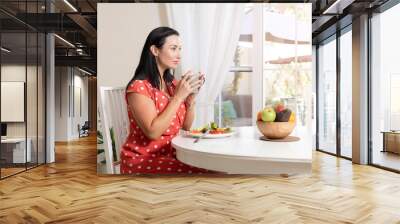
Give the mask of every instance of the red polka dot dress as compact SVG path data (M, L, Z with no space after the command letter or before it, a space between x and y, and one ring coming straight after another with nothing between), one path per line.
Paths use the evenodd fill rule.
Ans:
M162 135L159 139L153 140L147 138L136 123L130 110L128 104L128 115L130 122L130 132L121 150L121 163L120 170L121 174L147 174L151 173L156 174L182 174L203 173L208 172L207 170L194 167L185 164L177 160L175 149L171 146L171 141L178 133L183 124L186 113L186 107L183 102L180 106L169 127ZM169 103L169 96L156 88L153 88L149 81L145 80L135 80L128 88L126 94L126 102L128 93L138 93L146 96L152 99L156 107L157 113L158 114L162 113ZM168 88L170 95L173 96L176 85L176 80L174 80Z

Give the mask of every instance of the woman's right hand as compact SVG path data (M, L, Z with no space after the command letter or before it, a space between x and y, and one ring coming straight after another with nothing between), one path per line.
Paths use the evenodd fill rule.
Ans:
M194 80L195 78L193 75L193 74L190 70L183 75L181 80L179 82L176 89L175 96L176 97L182 101L183 101L200 86L201 86L202 82L202 80Z

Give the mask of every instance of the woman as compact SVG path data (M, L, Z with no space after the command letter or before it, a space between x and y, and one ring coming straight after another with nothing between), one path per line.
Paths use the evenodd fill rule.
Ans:
M180 61L181 42L177 31L167 27L159 27L150 32L147 38L143 48L138 66L132 79L128 84L126 88L126 98L128 106L128 114L130 121L130 132L124 145L121 150L121 174L161 173L165 174L172 173L204 173L208 170L197 168L184 164L177 160L175 150L171 145L171 141L178 133L180 128L190 130L194 117L195 94L192 94L202 86L204 79L195 79L190 71L186 72L180 81L175 80L170 70L176 68Z

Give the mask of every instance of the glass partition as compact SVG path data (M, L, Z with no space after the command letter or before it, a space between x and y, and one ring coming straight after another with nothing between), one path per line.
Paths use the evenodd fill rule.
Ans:
M16 18L22 16L26 13L43 13L45 9L44 6L45 1L9 1L0 3L0 7L3 7L15 10L16 17L11 14L5 14L0 11L0 38L1 52L0 63L1 71L0 75L1 87L1 103L0 107L1 115L1 123L2 137L0 147L0 178L4 178L37 166L37 165L45 163L45 94L46 90L45 79L45 60L46 58L45 47L46 42L44 33L40 33L40 31Z
M21 32L17 33L1 33L1 79L1 121L3 129L1 144L1 176L4 177L26 170L26 162L31 162L31 151L26 149L28 145L26 139L26 118L25 114L26 100L26 77L27 71L26 60L27 56L26 39L26 32Z
M37 165L37 161L38 153L37 155L38 143L37 139L38 115L38 104L37 100L38 96L38 90L37 86L38 82L38 65L37 67L38 59L38 51L37 47L38 43L38 36L36 32L27 32L27 63L26 67L27 86L26 102L27 124L27 150L31 152L28 154L30 157L28 161L27 166L29 168Z

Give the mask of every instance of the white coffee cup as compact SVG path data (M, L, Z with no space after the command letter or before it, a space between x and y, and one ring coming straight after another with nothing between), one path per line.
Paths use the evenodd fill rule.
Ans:
M191 83L193 83L197 81L202 79L203 81L203 82L199 88L193 91L193 93L198 93L201 87L204 83L205 81L204 75L199 72L200 73L198 73L191 75L190 79L191 81Z

